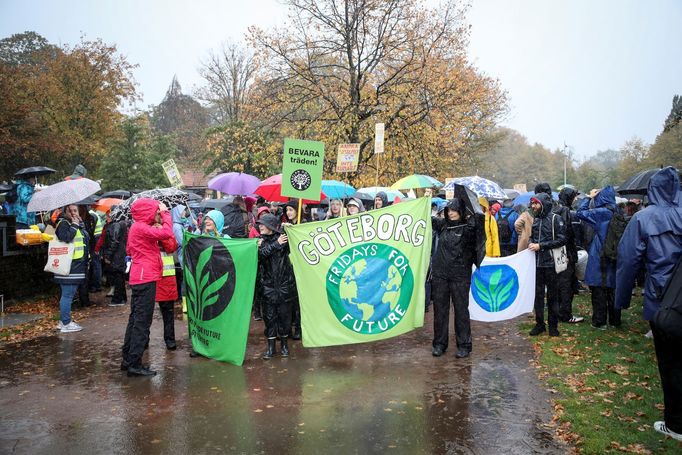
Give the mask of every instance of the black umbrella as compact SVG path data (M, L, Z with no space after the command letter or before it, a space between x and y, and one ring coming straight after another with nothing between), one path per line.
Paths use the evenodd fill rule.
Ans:
M219 210L232 202L232 199L210 199L202 201L198 205L202 211L207 209L212 210Z
M16 172L14 176L18 178L25 178L38 176L51 174L57 171L49 167L41 166L34 166L30 167L24 168Z
M0 184L0 193L4 193L10 191L13 187L13 185L11 184Z
M114 191L110 191L103 194L102 194L101 198L112 198L127 199L131 197L132 196L132 192L125 190L116 190Z
M661 169L654 168L656 169L647 169L636 174L627 179L623 184L618 187L617 192L622 195L628 195L632 194L637 195L647 194L649 182L653 175Z
M357 199L358 199L364 202L370 202L374 201L374 197L371 195L367 193L361 192L357 192L350 196Z
M97 196L93 195L75 203L75 205L79 205L88 206L96 204L96 203L100 198Z
M477 254L476 261L476 266L479 267L485 257L486 251L485 218L485 216L480 206L477 194L465 186L458 184L454 184L454 196L460 199L464 202L467 213L467 216L474 216L476 228L476 250Z
M196 194L191 192L187 192L189 199L189 201L201 201L203 198L200 196Z
M112 220L119 221L131 218L130 210L133 203L137 200L143 198L150 198L164 203L169 209L179 205L186 205L189 197L187 193L176 188L163 188L145 191L135 194L128 199L124 200L121 204L112 208L110 215Z

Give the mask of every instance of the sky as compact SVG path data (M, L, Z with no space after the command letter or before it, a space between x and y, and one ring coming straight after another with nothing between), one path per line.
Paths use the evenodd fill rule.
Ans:
M682 94L682 51L679 28L682 24L682 0L472 0L468 18L471 28L469 55L472 62L486 75L498 79L508 94L510 111L503 124L520 132L532 143L540 143L553 150L567 147L579 161L605 149L618 149L634 135L651 144L661 131L675 94ZM284 23L287 10L275 0L194 0L121 0L77 1L55 0L0 0L0 38L32 29L55 44L75 44L83 34L89 39L101 38L107 43L114 43L129 62L137 64L134 75L143 98L140 109L160 103L175 74L187 94L202 83L197 68L210 51L227 40L240 41L250 25L267 28ZM438 5L438 0L429 0L430 5Z

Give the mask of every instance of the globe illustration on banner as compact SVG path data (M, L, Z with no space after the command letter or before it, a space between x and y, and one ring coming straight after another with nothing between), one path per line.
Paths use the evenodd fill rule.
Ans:
M497 312L502 311L509 307L515 300L518 294L519 288L519 281L518 276L514 269L506 264L501 265L492 265L482 266L472 274L471 290L475 301L481 308L489 312Z
M339 293L343 307L353 318L367 322L383 320L399 301L401 291L402 277L398 269L387 260L381 257L372 257L359 260L346 270L340 281Z

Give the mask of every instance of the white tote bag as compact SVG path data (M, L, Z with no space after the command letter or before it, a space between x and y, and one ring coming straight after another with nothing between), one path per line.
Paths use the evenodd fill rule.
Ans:
M71 267L73 253L75 246L74 242L69 243L63 242L55 238L49 242L48 249L48 260L46 265L44 271L52 273L56 275L65 276L69 275Z
M567 252L565 244L564 246L552 249L550 251L555 263L555 272L558 274L566 270L568 266L568 259ZM554 225L553 221L555 214L553 214L552 221L552 239L555 240Z

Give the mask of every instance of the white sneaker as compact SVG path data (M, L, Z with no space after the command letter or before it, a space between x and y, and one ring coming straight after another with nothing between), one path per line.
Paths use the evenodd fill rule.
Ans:
M579 323L584 321L584 318L579 316L572 316L571 319L569 319L568 323Z
M667 428L664 421L656 421L654 424L654 429L659 432L663 434L671 437L676 440L681 441L682 441L682 434L674 432Z
M70 323L62 327L60 330L63 333L75 332L83 330L82 329L82 327L73 321L70 322Z
M652 330L649 330L645 335L646 338L653 338L653 334Z
M57 325L56 330L61 330L64 326L64 325L60 319Z

